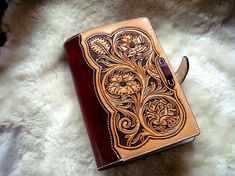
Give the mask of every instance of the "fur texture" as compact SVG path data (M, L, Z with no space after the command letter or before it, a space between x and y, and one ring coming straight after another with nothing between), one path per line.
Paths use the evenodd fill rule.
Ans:
M4 29L7 33L8 41L0 50L0 176L31 175L57 175L61 176L68 175L98 175L102 176L117 175L143 175L147 176L160 175L212 175L229 176L235 175L235 53L235 10L234 1L206 0L195 0L190 2L185 0L165 1L154 1L148 0L140 2L136 0L131 1L121 0L114 1L82 0L65 1L61 0L25 1L16 0L11 3L4 16ZM182 86L200 127L201 135L192 143L163 152L127 165L101 172L96 171L95 162L77 100L70 72L63 49L63 42L73 35L100 25L134 18L147 16L150 20L160 41L175 70L184 54L190 58L190 68L188 76Z

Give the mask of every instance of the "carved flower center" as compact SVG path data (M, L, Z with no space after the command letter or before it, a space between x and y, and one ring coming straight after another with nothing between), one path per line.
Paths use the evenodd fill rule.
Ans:
M141 58L141 54L145 53L149 48L148 47L149 44L148 43L145 37L141 35L133 33L127 33L129 34L125 34L121 35L117 41L117 45L118 49L126 54L127 57L140 56Z
M135 44L132 40L130 44L129 43L130 48L135 48Z
M120 82L120 84L123 88L124 87L127 85L126 82Z
M107 85L107 89L111 94L118 95L130 95L135 93L139 91L141 87L140 83L137 80L136 76L133 74L129 72L125 73L116 73L110 76L109 81Z

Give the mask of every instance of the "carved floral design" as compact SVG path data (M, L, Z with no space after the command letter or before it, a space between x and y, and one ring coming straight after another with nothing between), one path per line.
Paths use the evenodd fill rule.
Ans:
M148 43L146 39L141 35L139 35L135 33L125 33L121 35L117 42L117 47L127 55L127 57L132 57L138 55L140 55L146 51L147 51L148 47Z
M160 58L159 53L154 50L153 44L147 34L141 30L128 28L117 31L111 34L99 34L89 37L86 41L89 53L88 62L95 69L96 77L96 86L98 90L101 101L105 107L112 109L110 119L110 126L114 141L120 147L128 149L138 148L143 145L149 140L165 139L175 135L183 128L185 121L185 112L176 94L175 90L169 88L165 82L157 61Z
M179 109L176 105L176 103L172 100L167 99L167 98L160 97L155 99L152 101L148 101L150 102L146 103L146 108L144 112L144 117L148 125L153 131L159 132L163 132L170 130L176 126L179 122L180 119L179 114Z
M107 86L107 90L112 94L119 95L129 95L135 93L139 91L141 87L140 84L136 81L136 77L132 73L128 72L126 73L121 72L119 73L115 73L110 76L109 82Z

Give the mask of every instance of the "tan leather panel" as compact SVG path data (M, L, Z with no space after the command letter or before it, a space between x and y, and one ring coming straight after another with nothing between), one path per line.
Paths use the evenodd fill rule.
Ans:
M157 39L149 21L146 17L137 19L126 21L104 26L82 33L82 45L87 63L94 71L94 82L101 105L109 112L109 120L107 124L110 128L110 134L113 140L114 149L121 157L123 161L175 143L199 134L199 130L192 113L170 64ZM164 58L172 73L175 81L175 85L173 89L169 88L162 72L159 68L157 62L158 58Z

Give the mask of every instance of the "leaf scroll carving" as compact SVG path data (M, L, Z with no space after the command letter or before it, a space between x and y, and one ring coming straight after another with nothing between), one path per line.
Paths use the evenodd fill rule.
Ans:
M127 28L118 30L111 34L98 34L90 37L85 41L90 55L91 63L99 68L95 70L96 78L96 87L99 91L99 96L103 105L108 109L112 109L109 120L112 133L118 146L123 148L130 149L138 148L146 143L150 139L154 140L170 138L175 135L183 128L185 121L185 112L177 96L175 91L167 86L162 75L157 61L160 57L159 53L155 50L154 45L150 37L142 30L134 28Z

